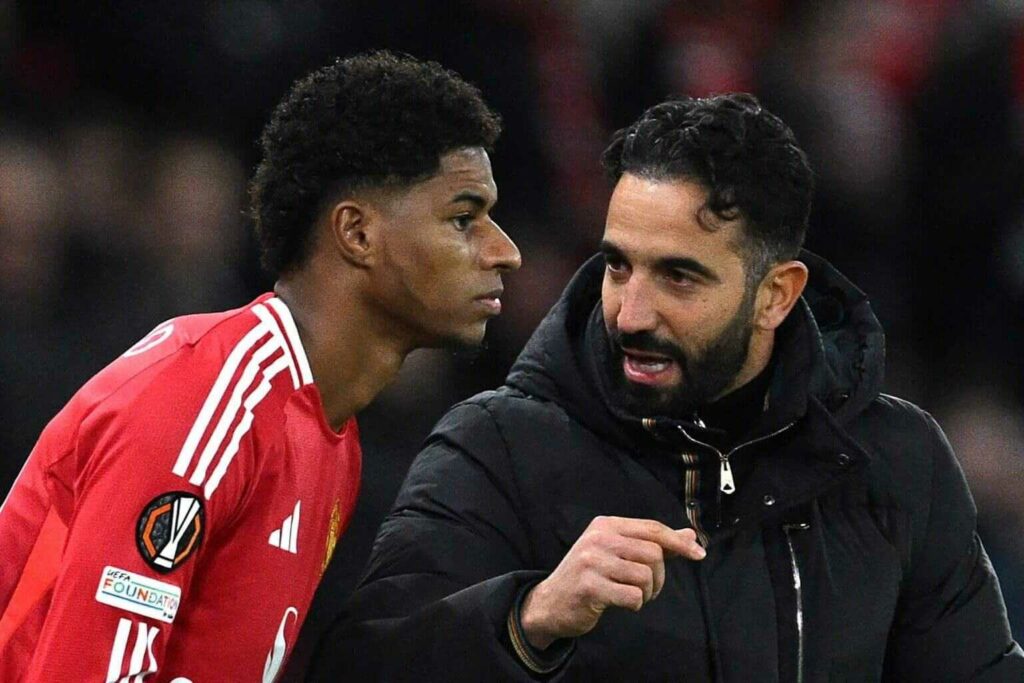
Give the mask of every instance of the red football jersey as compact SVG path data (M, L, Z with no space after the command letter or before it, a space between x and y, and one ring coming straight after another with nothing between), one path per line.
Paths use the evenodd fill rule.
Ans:
M45 429L0 512L0 680L150 682L272 681L283 666L338 537L350 519L359 486L361 456L354 418L337 434L327 424L295 323L284 302L268 293L244 308L223 313L187 316L163 323L85 385Z

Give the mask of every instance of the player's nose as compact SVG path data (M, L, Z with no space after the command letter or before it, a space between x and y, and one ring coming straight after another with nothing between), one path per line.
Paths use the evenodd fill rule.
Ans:
M508 272L518 270L522 264L521 254L517 246L505 232L493 221L489 221L488 231L484 239L484 244L481 250L481 264L485 270L498 270Z

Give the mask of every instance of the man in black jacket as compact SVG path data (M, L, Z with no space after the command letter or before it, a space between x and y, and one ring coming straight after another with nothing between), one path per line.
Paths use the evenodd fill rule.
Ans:
M326 637L314 678L347 673L349 680L826 681L1024 681L1024 653L1011 637L999 586L975 530L975 508L953 453L934 419L914 405L880 393L884 336L864 294L821 259L801 250L812 194L812 174L789 129L748 95L662 102L615 136L603 160L616 181L600 255L584 265L531 339L502 387L459 404L440 421L416 461L378 537L366 576L344 615Z

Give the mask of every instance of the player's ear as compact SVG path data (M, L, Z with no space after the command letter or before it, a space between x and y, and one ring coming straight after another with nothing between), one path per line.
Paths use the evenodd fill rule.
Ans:
M787 261L774 266L767 274L760 284L755 311L754 324L761 329L770 330L777 329L786 318L799 299L807 283L808 271L806 265L799 261Z
M379 251L381 220L380 211L372 203L349 198L339 201L332 206L327 213L327 228L329 232L330 240L342 258L354 266L362 268L370 267L375 260Z

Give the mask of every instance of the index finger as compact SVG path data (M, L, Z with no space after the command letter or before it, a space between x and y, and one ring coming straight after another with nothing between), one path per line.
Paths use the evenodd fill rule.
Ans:
M687 528L676 530L656 520L624 518L609 518L609 521L616 531L622 535L654 542L661 546L665 551L693 560L703 559L706 555L706 551L697 541L696 534L693 529Z

